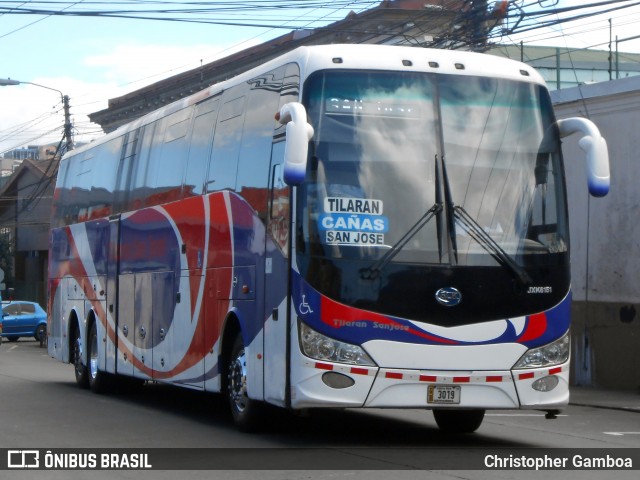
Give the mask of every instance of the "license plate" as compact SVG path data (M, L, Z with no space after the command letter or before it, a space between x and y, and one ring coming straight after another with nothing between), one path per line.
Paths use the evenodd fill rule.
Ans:
M461 386L429 385L428 388L427 404L459 404L461 395Z

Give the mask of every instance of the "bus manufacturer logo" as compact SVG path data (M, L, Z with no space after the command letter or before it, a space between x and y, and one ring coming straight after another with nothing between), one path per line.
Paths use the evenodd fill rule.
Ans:
M438 302L439 303L444 306L450 307L458 305L461 302L462 298L460 291L455 288L451 287L440 288L435 294L435 297Z

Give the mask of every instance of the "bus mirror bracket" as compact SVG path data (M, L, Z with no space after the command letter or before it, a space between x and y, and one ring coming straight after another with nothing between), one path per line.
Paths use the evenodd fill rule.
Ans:
M580 118L570 118L557 121L561 137L565 137L574 133L582 133L582 138L577 142L581 149L585 151L589 191L592 196L597 197L605 196L609 191L610 182L609 159L606 141L601 135L596 125L588 119Z
M286 143L284 157L284 180L289 185L297 185L303 182L305 177L308 151L308 144L314 133L314 129L307 121L307 117L306 110L303 105L297 102L292 102L284 105L276 115L276 118L281 124L286 125Z

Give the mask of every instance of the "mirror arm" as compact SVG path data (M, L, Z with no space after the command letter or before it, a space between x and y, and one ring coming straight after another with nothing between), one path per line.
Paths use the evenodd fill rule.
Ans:
M314 135L314 129L307 121L307 117L306 110L303 105L297 102L291 102L284 105L276 115L276 120L286 126L286 142L284 158L285 159L284 178L285 182L290 185L296 185L303 182L306 172L306 167L308 151L308 143Z
M609 158L606 141L601 135L596 125L588 119L580 118L570 118L557 121L560 135L563 138L574 133L582 133L582 138L577 142L581 149L585 152L586 158L589 192L592 196L599 197L604 196L608 193L610 184Z

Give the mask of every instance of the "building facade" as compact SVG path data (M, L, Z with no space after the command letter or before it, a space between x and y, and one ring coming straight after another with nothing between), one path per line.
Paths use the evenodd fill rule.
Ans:
M516 60L522 61L535 68L543 77L551 90L563 89L630 77L640 75L640 54L617 52L611 52L607 50L577 49L562 47L529 46L518 45L498 45L491 48L487 53Z
M10 273L5 280L6 287L14 289L14 298L25 300L36 301L42 305L46 305L46 285L51 207L58 161L54 159L42 161L24 160L5 185L0 190L0 241L7 247L12 258L12 263L5 273ZM7 292L2 292L3 299L7 297Z

